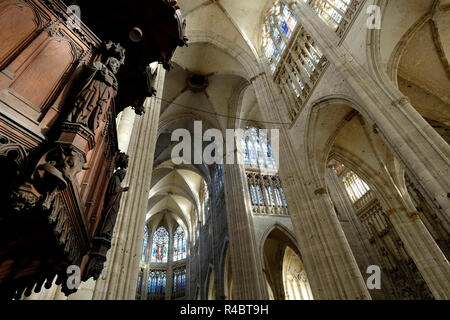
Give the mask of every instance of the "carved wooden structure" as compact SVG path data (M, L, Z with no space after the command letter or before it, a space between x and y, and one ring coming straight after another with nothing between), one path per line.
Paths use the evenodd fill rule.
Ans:
M98 225L105 211L105 193L116 169L123 169L123 163L117 165L115 156L119 155L115 120L118 112L131 104L141 114L143 101L154 93L151 87L151 76L146 73L148 63L158 61L168 67L170 59L177 46L185 45L184 29L180 11L176 7L176 2L164 0L142 2L138 1L120 1L113 5L105 1L79 1L82 12L89 12L78 30L70 27L66 4L58 0L1 0L0 5L0 166L2 181L0 185L1 208L0 213L0 298L18 298L24 293L39 292L42 286L50 288L56 276L66 294L72 293L66 286L67 266L80 265L83 279L99 275L103 265L95 262L100 251L104 262L110 239L100 240L96 236ZM94 114L95 124L78 121L70 115L79 104L80 96L86 101L87 115ZM139 27L143 32L143 39L138 44L129 40L127 26ZM96 83L84 91L90 84L84 75L94 66L99 67ZM109 61L114 56L119 63L114 67ZM105 87L111 99L104 99ZM146 21L145 25L139 25L138 21ZM120 68L118 73L112 72L116 67Z

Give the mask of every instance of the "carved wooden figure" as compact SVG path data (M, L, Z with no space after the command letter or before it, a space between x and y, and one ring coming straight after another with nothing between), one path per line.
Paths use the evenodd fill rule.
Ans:
M98 236L107 238L111 239L120 206L120 202L123 192L126 192L130 189L127 187L122 187L121 184L126 174L126 169L120 169L115 172L111 178L106 192L104 208L98 230L97 231Z
M84 85L77 96L72 113L69 116L68 121L75 123L79 123L86 126L93 132L99 127L100 117L110 105L117 94L118 86L116 75L124 61L124 50L119 45L108 42L105 46L108 57L104 63L96 61L87 68L84 80Z

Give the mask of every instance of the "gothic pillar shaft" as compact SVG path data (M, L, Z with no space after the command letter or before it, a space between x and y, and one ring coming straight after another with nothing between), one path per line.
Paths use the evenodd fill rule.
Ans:
M136 290L140 261L149 188L150 188L160 111L161 101L155 98L148 98L145 102L145 114L136 120L128 150L130 158L130 164L124 184L131 188L122 198L121 204L112 240L112 246L108 253L107 260L101 276L97 281L93 299L134 299ZM166 72L159 66L155 87L158 92L162 92Z
M450 147L438 133L430 126L382 71L378 71L376 63L368 50L367 58L370 67L376 76L372 76L352 55L345 45L339 45L339 37L317 15L309 6L302 1L296 1L295 13L303 26L317 43L329 61L334 64L353 89L355 93L364 104L359 111L376 123L384 140L392 152L403 164L414 180L423 187L428 200L436 209L439 218L446 230L450 230L450 202L448 196L450 185Z
M354 58L345 45L339 45L339 40L337 36L325 23L319 19L314 11L302 1L297 1L295 13L304 26L329 60L343 76L363 104L359 111L366 117L375 122L384 141L390 150L403 165L414 180L422 186L429 202L436 208L436 212L444 228L450 230L450 202L448 198L448 192L450 188L450 147L444 140L423 118L405 97L385 75L374 77ZM390 208L392 214L390 220L405 243L405 247L413 259L436 299L448 299L448 286L444 285L450 282L449 264L420 220L408 218L406 208ZM368 52L368 61L372 71L377 67L375 62Z
M251 212L251 204L245 199L250 199L250 196L245 197L247 186L247 182L241 165L224 165L225 190L229 235L229 251L232 265L232 269L237 271L232 273L234 288L234 298L240 300L263 300L268 298L262 267L262 260L258 253L258 247L256 243Z
M316 180L307 176L308 168L304 167L300 169L301 174L295 174L296 168L288 167L286 163L296 161L295 157L288 157L281 146L280 151L283 155L282 167L280 174L286 187L286 194L293 224L296 230L300 248L315 299L371 299L368 290L335 212L331 200L324 187L317 184Z
M390 221L404 244L406 250L413 260L432 293L435 298L446 300L450 299L450 288L449 284L450 276L450 265L442 252L424 225L415 209L407 206L407 208L401 207L392 208L385 211L388 216Z
M298 155L293 147L294 143L285 128L280 128L280 176L284 184L291 218L296 232L298 243L315 299L370 299L370 296L339 222L329 197L314 177L314 170L308 166L310 162L306 154ZM259 76L253 82L261 113L267 117L266 121L279 122L283 117L279 114L278 106L282 102L274 100L275 96L270 94L270 86L266 76ZM305 142L296 140L294 144L299 145Z
M369 242L369 237L367 232L362 225L358 218L356 210L348 195L344 185L333 169L329 168L328 167L326 175L326 182L332 201L336 207L341 216L341 220L349 226L343 228L347 239L357 261L361 274L365 275L368 266L373 265L382 266L379 258ZM386 277L382 277L382 293L378 290L370 291L372 298L377 299L385 299L391 297L390 293L392 289L390 284Z

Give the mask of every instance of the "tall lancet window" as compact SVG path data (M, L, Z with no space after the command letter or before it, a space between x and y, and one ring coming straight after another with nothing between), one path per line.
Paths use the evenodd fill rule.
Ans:
M363 1L347 0L302 0L307 3L316 11L320 18L326 22L332 28L337 31L340 37L348 27L358 11L358 7L360 6Z
M216 193L216 197L218 195L221 190L223 186L223 169L221 164L218 165L214 175L214 184Z
M186 259L186 240L184 231L182 227L180 226L179 225L175 232L174 237L174 256L173 260L176 261Z
M277 172L277 167L271 145L268 139L266 130L259 129L252 126L247 126L244 130L241 142L241 152L244 157L244 164L247 178L249 194L254 214L273 215L288 215L288 208L280 177Z
M362 198L370 189L370 187L357 175L352 171L348 171L343 177L342 180L346 189L347 192L353 202L355 202Z
M141 257L141 261L144 262L146 261L146 256L148 245L148 236L149 238L148 228L146 225L144 228L144 235L142 249Z
M174 270L173 290L173 292L179 292L184 290L185 289L186 279L186 270L185 268L181 268L183 269Z
M244 129L244 133L241 142L241 149L244 156L244 165L248 167L264 169L271 169L276 170L277 168L274 157L273 158L272 148L268 140L267 131L256 128L252 126L248 126Z
M149 274L148 287L148 294L165 294L166 290L166 271L155 270L151 270Z
M163 263L167 263L168 257L168 249L169 235L167 231L164 227L160 226L156 231L153 236L153 242L151 262Z
M281 93L288 109L288 113L291 121L294 121L301 111L308 98L319 80L327 64L327 60L310 35L303 27L302 23L296 17L291 4L296 1L289 1L289 6L287 0L279 0L274 3L272 8L267 12L262 32L262 43L261 50L267 59L268 65L272 72L274 82L278 84ZM309 3L316 2L315 0L302 0ZM249 161L252 155L248 155ZM327 0L316 0L319 2Z
M275 72L276 67L281 58L281 56L285 50L288 42L294 31L297 24L297 20L287 5L281 1L276 1L273 6L269 11L265 19L265 23L263 27L263 50L272 71Z

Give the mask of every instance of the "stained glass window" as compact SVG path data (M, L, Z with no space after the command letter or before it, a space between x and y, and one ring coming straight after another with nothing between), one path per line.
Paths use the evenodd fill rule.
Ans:
M142 249L141 257L141 261L143 261L143 263L146 259L146 254L148 246L148 239L149 235L148 232L148 228L146 225L144 228L144 235Z
M276 1L273 6L268 12L263 29L263 50L272 72L276 71L276 67L281 58L281 56L285 50L288 42L293 33L297 24L297 20L288 6L281 1Z
M137 290L136 288L138 295L141 291L142 285L143 275L143 271L141 268L138 276L138 281Z
M216 193L216 195L218 195L222 188L223 184L223 169L222 165L218 165L214 176L214 182Z
M153 270L149 272L148 291L149 294L164 294L166 290L166 271L154 270Z
M288 214L286 199L281 184L281 178L276 174L262 174L251 169L246 170L247 181L254 213L259 214L289 215Z
M168 249L169 235L167 231L164 227L160 226L156 231L153 236L153 242L152 255L151 262L163 263L167 263L168 253Z
M248 167L261 168L272 169L276 170L277 168L274 157L273 158L272 148L268 140L266 130L261 130L254 127L247 126L244 131L241 143L241 147L244 155L244 165Z
M182 227L180 226L179 225L175 232L174 237L174 255L173 260L176 261L182 260L186 258L186 241L184 231Z
M275 206L275 204L272 193L272 189L271 186L267 186L266 188L265 186L266 196L270 206Z
M352 0L316 0L312 2L311 1L311 5L316 11L323 20L329 24L332 28L337 29L344 16L347 11Z
M173 290L173 292L179 292L184 290L185 289L186 279L186 270L185 268L181 268L183 269L174 270Z
M252 202L253 205L258 205L258 198L257 196L255 187L252 185L250 185L250 190Z
M343 176L342 180L347 191L352 201L355 202L364 196L370 189L370 187L357 175L354 172L350 171Z
M259 185L256 186L256 187L258 198L259 204L260 206L264 206L264 201L261 189Z
M283 205L281 198L280 191L276 188L274 189L275 193L277 205L278 207L282 207Z
M287 207L287 203L285 195L284 190L281 186L280 188L279 191L280 189L281 199L282 197L284 207Z

